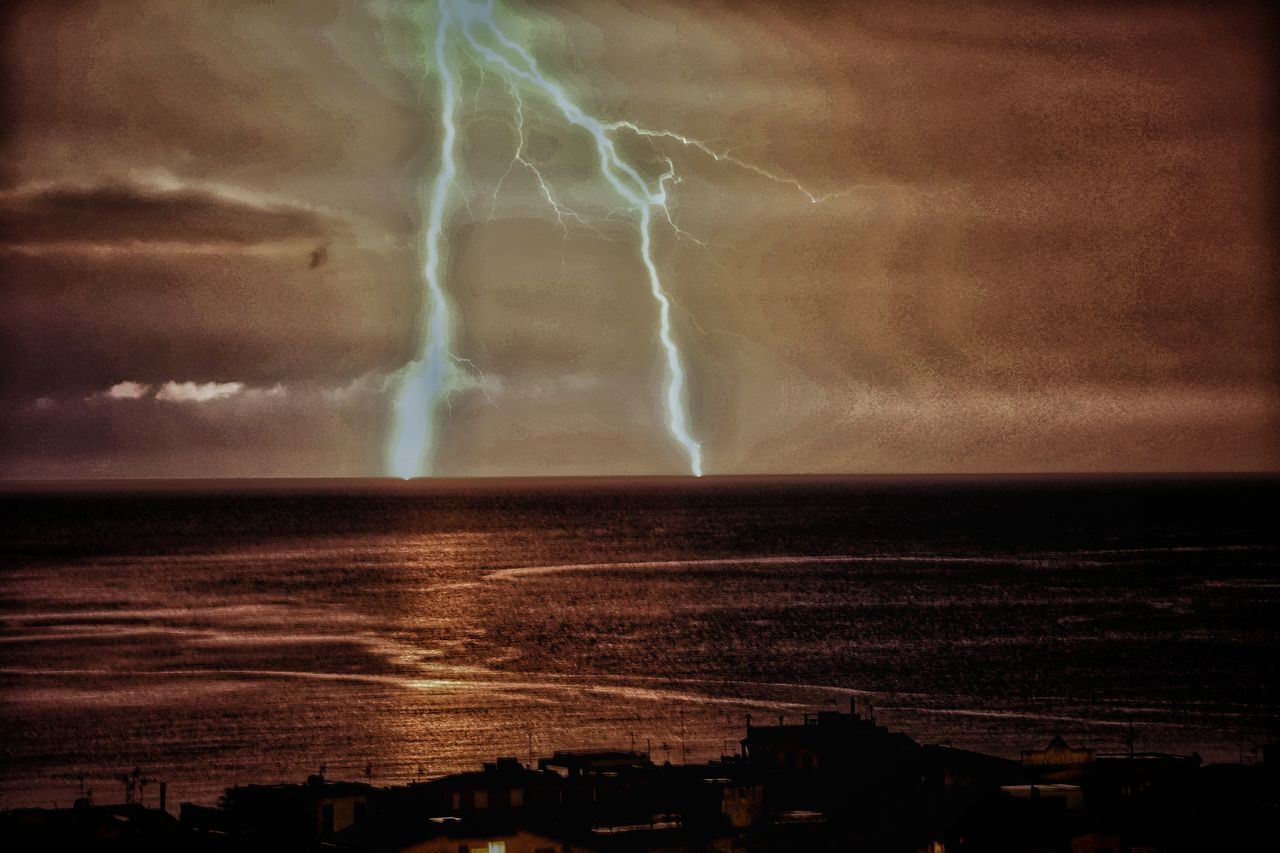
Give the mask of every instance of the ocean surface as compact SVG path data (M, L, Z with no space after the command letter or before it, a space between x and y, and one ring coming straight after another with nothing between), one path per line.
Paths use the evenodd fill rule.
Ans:
M103 485L78 491L8 486L0 498L0 807L68 804L84 788L108 803L124 796L116 775L139 768L147 779L168 781L169 801L213 802L232 783L300 781L312 772L389 784L475 767L483 760L587 747L648 748L657 761L705 760L736 749L746 721L800 720L802 712L857 707L917 739L1015 756L1055 735L1103 751L1199 752L1210 761L1258 760L1257 746L1280 738L1280 479L736 479L407 484L360 483Z

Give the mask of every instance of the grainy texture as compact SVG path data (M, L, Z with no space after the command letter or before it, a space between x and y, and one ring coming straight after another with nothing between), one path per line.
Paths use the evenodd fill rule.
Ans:
M1274 470L1280 460L1274 195L1276 26L1260 5L1220 4L590 3L515 5L544 67L596 113L694 135L833 197L818 206L793 189L666 142L631 152L657 174L670 154L686 180L673 189L675 218L707 247L662 233L657 250L689 365L693 418L711 472L1154 470ZM389 375L412 357L419 309L422 190L437 150L436 90L406 4L99 2L15 2L0 11L0 476L372 475L381 471ZM632 232L603 217L589 142L551 121L532 120L526 152L600 227L558 229L530 175L515 169L491 209L489 194L511 161L514 138L501 86L464 74L461 190L473 203L450 211L448 284L463 323L459 350L485 377L453 401L438 455L439 474L675 473L685 468L663 425L652 313Z

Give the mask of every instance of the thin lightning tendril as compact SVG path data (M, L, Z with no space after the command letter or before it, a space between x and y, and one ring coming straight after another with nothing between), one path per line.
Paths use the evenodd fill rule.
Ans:
M533 175L542 196L555 215L559 227L567 240L569 232L565 219L570 219L598 234L603 235L595 226L575 211L558 202L547 180L535 164L524 156L525 140L525 120L524 103L517 89L513 88L509 90L514 106L514 128L517 142L511 163L497 183L492 196L490 210L490 219L496 209L499 194L503 184L517 164L523 167Z
M607 131L626 130L638 136L653 139L666 139L678 142L682 145L694 148L718 162L726 162L774 182L791 186L807 197L811 203L818 204L845 193L815 194L796 179L776 174L748 161L741 160L727 151L717 151L702 141L675 132L663 130L657 131L643 128L629 121L616 121L605 125Z
M672 131L647 129L628 121L602 122L573 101L562 87L545 76L530 51L507 35L497 22L494 0L437 0L438 10L431 57L440 86L441 148L438 168L429 192L423 275L426 284L419 355L400 372L400 390L395 402L388 465L393 476L431 475L442 404L463 384L452 353L453 316L442 280L444 269L443 232L451 191L458 174L455 149L457 145L458 75L451 61L450 35L479 69L482 83L489 71L499 74L512 98L516 146L512 161L495 186L490 211L491 218L503 183L518 164L531 174L567 240L569 220L596 231L589 221L559 200L545 176L525 154L526 94L548 104L568 124L585 132L594 144L599 175L633 217L641 261L658 314L658 335L665 361L664 406L668 430L687 457L690 472L697 477L703 473L702 447L693 435L686 401L687 382L681 353L671 326L672 303L652 254L655 211L676 236L697 240L677 226L668 203L669 188L680 182L674 162L667 156L665 172L650 182L618 150L614 135L624 132L652 140L668 140L780 184L792 186L816 204L830 197L817 195L792 178L776 174L697 140Z

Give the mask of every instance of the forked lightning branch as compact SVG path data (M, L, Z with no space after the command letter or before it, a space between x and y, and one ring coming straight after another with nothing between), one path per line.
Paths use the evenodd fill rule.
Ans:
M656 312L657 334L665 367L661 401L669 434L686 458L691 475L703 474L703 449L691 426L685 359L672 327L672 303L654 257L655 228L676 229L669 204L671 186L678 181L675 163L668 158L663 173L650 178L619 150L619 135L628 134L676 145L775 182L792 186L815 203L823 200L792 178L779 175L674 131L648 129L626 120L603 121L587 111L541 69L532 52L502 25L503 16L513 14L498 8L493 0L436 0L428 29L429 43L423 54L438 85L440 148L426 198L423 256L423 297L417 355L399 373L386 461L389 475L406 478L432 475L442 418L450 396L464 386L465 374L453 349L459 319L452 307L446 275L446 219L452 212L458 185L460 83L465 67L500 76L510 97L511 121L518 139L512 162L533 173L544 201L563 228L566 217L586 222L559 203L551 181L523 154L525 114L535 110L542 120L558 123L569 132L583 134L593 151L599 186L627 213L637 255L636 260L645 273Z

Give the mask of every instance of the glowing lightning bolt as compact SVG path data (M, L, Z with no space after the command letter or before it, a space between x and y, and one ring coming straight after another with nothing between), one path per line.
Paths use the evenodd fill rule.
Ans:
M452 337L451 313L442 283L443 229L450 191L458 173L455 161L457 93L457 78L450 63L448 38L451 32L458 34L481 69L500 73L513 99L517 148L512 162L530 170L563 231L567 217L586 225L583 218L557 201L542 173L524 155L524 102L521 89L549 103L569 124L586 132L594 143L601 178L635 218L641 260L658 313L658 334L665 360L664 404L668 429L687 456L691 473L699 477L703 471L701 444L693 437L686 403L687 383L682 356L672 331L671 303L653 256L653 228L655 211L679 234L667 203L668 184L679 182L670 159L667 172L650 182L618 152L613 135L622 130L650 140L671 140L775 182L792 185L815 203L825 200L791 178L778 175L691 138L669 131L648 130L628 121L601 122L572 101L561 86L545 77L532 55L503 31L496 19L494 0L438 0L439 15L434 38L434 62L440 81L442 129L440 164L432 186L427 217L424 276L427 287L420 355L402 371L388 461L392 474L404 477L430 473L441 403L461 384L450 348Z
M451 311L441 281L443 265L443 229L449 193L457 172L455 159L457 87L447 56L447 40L451 18L450 3L440 2L441 15L434 42L435 65L440 78L442 130L439 169L431 190L425 241L424 275L426 294L419 355L401 372L401 385L394 405L393 432L388 453L388 464L392 475L405 478L431 473L440 406L446 400L456 381L456 372L451 353L453 332Z

